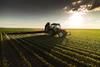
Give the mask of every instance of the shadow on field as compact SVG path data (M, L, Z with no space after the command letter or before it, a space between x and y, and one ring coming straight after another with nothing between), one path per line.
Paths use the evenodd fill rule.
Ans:
M48 62L56 66L62 65L64 64L56 60L49 55L50 54L57 56L59 56L59 58L64 58L53 51L51 50L54 49L55 51L55 47L58 45L62 45L65 39L66 41L66 38L65 37L61 38L53 37L49 36L46 34L42 31L39 31L35 32L30 32L30 33L28 32L24 33L26 32L22 33L7 33L8 36L15 35L13 36L12 37L19 35L19 36L23 35L21 36L25 35L24 36L28 34L32 34L32 36L25 37L12 39L11 37L11 40L9 41L4 40L7 41L3 44L10 45L6 47L4 45L5 49L4 50L7 57L8 57L8 61L10 58L12 65L11 63L12 67L16 64L18 65L19 63L20 62L21 64L21 61L19 60L18 59L19 59L17 55L16 49L19 49L19 52L20 50L23 54L24 55L26 56L32 65L33 66L35 65L40 66L44 64L37 59L33 57L37 57L32 55L32 52L34 52L41 57L42 57L48 61L46 62ZM13 45L12 47L11 45L12 43L10 42L13 42L14 47ZM18 47L15 49L14 46ZM12 59L16 57L17 59ZM17 60L19 61L19 62L17 62L15 61ZM41 35L41 33L44 33L44 34ZM45 53L47 52L48 54ZM9 56L12 55L11 57ZM7 48L9 47L9 49ZM19 65L18 67L20 67ZM45 67L44 65L43 67ZM37 34L39 35L36 35Z
M44 45L53 45L53 46L58 44L62 44L62 42L67 38L62 37L64 38L60 38L46 35L35 35L37 36L25 37L26 38L21 38L22 40L31 41L33 42L31 43L34 43Z

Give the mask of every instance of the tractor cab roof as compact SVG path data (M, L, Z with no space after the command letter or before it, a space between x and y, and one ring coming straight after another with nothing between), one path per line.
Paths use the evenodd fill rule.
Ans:
M60 27L60 24L58 23L53 23L50 25L59 25Z

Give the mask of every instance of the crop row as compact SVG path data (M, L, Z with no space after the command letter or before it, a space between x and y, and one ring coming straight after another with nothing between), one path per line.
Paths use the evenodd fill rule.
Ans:
M95 63L95 64L99 65L100 63L99 59L100 59L100 56L94 54L90 54L88 52L85 52L85 51L80 51L80 50L74 49L70 47L66 47L64 45L56 45L56 46L54 46L56 49L62 50L63 52L66 52L68 54L69 53L71 55L71 57L75 57L76 58L77 57L78 60L80 60L81 58L82 62L85 62L85 63L91 63L93 65ZM41 45L42 45L42 47L45 45L46 48L48 49L47 47L50 47L50 46L52 47L51 45L46 45L45 42L43 42L43 40L42 41L40 40L40 41L36 41L36 40L31 41L32 43L34 43L33 41L38 42L39 43L40 42ZM31 39L28 39L30 41ZM39 45L38 43L37 45ZM79 57L80 59L78 59ZM78 61L81 62L81 61ZM41 41L41 42L40 41ZM50 43L49 44L50 44ZM55 50L54 50L55 51ZM60 51L59 51L60 52Z
M59 39L60 38L49 37L45 35L38 36L38 35L31 34L30 36L30 34L10 35L9 35L5 33L0 33L0 44L1 42L0 48L2 44L3 53L2 57L4 58L2 60L4 67L7 67L12 66L13 67L13 65L20 65L17 67L31 67L35 66L40 67L38 66L55 67L61 66L64 67L76 67L74 66L78 67L80 66L83 67L81 66L85 67L87 66L94 67L99 67L100 65L100 53L98 52L93 51L89 50L85 50L84 48L79 48L75 46L68 46L68 44L66 45L67 44L62 44L62 42L67 42L65 38ZM15 59L12 59L13 58Z
M64 56L67 57L69 59L70 58L70 60L72 60L78 62L79 63L85 64L85 63L81 62L80 61L74 58L72 59L72 57L71 56L65 55L63 53L60 53L60 51L57 51L57 50L52 50L52 52L56 52L57 54L60 54L61 56L63 55ZM35 45L39 45L40 48L40 45L42 45L42 47L45 47L46 49L50 49L48 48L49 47L49 45L47 46L45 45L45 43L43 42L39 44L39 41L38 44ZM27 42L27 41L24 41L24 42ZM34 44L34 42L32 44ZM69 53L71 53L70 51ZM30 38L29 41L30 41ZM36 42L36 41L35 41ZM44 45L45 45L45 46ZM37 47L38 48L38 47ZM46 51L47 51L47 50ZM61 58L61 57L60 57ZM64 59L65 59L65 58Z
M19 44L24 43L24 47L27 47L24 49L28 49L26 50L30 51L28 50L36 52L38 54L39 54L40 57L44 58L44 60L40 60L43 61L45 60L47 65L47 62L51 63L52 65L57 66L59 65L64 66L64 65L67 66L67 63L63 61L55 56L40 48L34 45L34 46L28 42L27 42L23 40L20 41L19 39L17 42L21 43ZM29 47L29 45L30 45L30 46ZM33 49L34 49L34 50L33 51ZM41 55L42 55L43 56L41 56Z
M99 60L96 60L91 57L88 57L88 55L87 56L84 56L84 54L86 55L86 53L85 53L82 55L82 53L81 52L77 52L78 50L77 49L76 50L73 50L73 49L69 49L66 47L66 49L64 49L61 47L62 45L60 45L60 47L57 45L54 46L54 48L53 47L52 45L46 45L45 42L42 41L42 42L40 42L41 45L40 46L42 45L42 48L43 46L48 49L50 48L52 50L54 51L62 52L64 54L64 53L68 55L71 55L71 59L73 57L75 58L77 57L78 60L81 60L81 61L79 61L79 63L82 61L83 62L84 61L86 63L86 62L88 63L88 62L92 64L94 63L100 64L100 61ZM91 55L91 56L95 57L94 55ZM96 58L98 57L99 58L99 56L96 56ZM34 40L35 42L37 42L36 40ZM35 43L33 41L30 42ZM50 47L52 47L52 49ZM39 44L39 41L38 41ZM30 40L29 40L30 41ZM37 44L38 45L38 44ZM49 47L49 48L48 48ZM53 49L54 49L54 50Z

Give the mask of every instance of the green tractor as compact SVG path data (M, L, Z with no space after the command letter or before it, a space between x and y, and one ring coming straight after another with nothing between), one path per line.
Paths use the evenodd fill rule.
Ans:
M61 25L57 23L53 23L50 25L49 23L48 26L45 27L45 32L48 33L49 36L54 36L61 37L65 37L66 35L70 35L70 33L65 31L66 30L61 29Z

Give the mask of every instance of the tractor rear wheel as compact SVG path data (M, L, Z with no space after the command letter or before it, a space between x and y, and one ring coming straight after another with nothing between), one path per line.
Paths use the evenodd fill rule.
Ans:
M52 36L54 35L54 30L49 30L48 33L51 37Z

